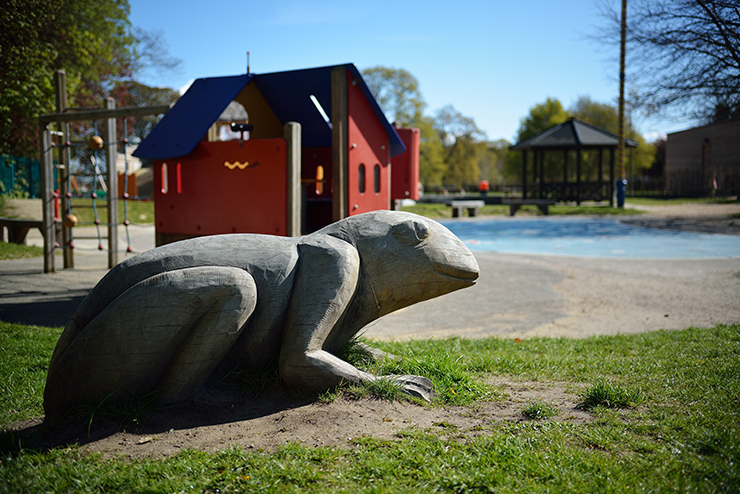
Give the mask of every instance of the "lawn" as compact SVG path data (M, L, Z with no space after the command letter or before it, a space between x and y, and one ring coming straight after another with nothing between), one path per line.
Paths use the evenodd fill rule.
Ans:
M617 208L606 205L583 205L579 206L571 205L557 205L549 207L549 214L554 216L561 215L634 215L643 214L643 212L634 209L624 208ZM401 210L436 219L447 218L451 218L451 208L443 203L417 203L416 205L403 207ZM509 205L486 205L478 210L479 216L507 216L509 213ZM539 215L541 214L535 205L527 205L522 207L517 211L517 215ZM468 215L466 210L463 215Z
M739 492L740 486L740 324L703 329L572 339L453 339L372 344L402 356L402 361L369 370L425 373L432 378L438 390L453 389L431 406L444 406L463 393L473 415L480 400L495 399L496 391L484 383L488 376L504 376L513 383L522 380L565 383L577 393L594 420L578 425L561 420L547 403L522 404L521 420L492 422L478 438L463 434L443 440L435 430L407 429L391 442L365 437L353 439L346 449L285 444L275 453L242 450L225 444L222 451L209 453L187 450L166 459L101 458L74 446L39 452L9 447L10 434L1 436L6 448L0 459L0 491L7 492L238 492L585 492ZM60 329L24 326L0 323L0 381L4 387L0 403L0 423L4 428L13 421L40 415L46 367Z
M0 242L0 260L7 260L28 258L35 257L39 257L43 255L43 249L39 247L33 246L21 245L4 242ZM0 217L6 216L5 196L0 196Z
M103 199L96 199L93 206L93 200L89 198L75 198L71 198L72 212L78 219L78 225L81 226L94 224L96 211L98 219L105 224L107 220L107 202ZM129 200L125 202L122 200L118 200L118 215L119 223L123 223L127 217L131 224L154 224L154 205L153 201L139 201Z
M706 197L698 198L661 198L639 197L626 197L626 203L628 204L648 206L671 206L687 204L732 204L738 202L736 197L722 198L710 198Z

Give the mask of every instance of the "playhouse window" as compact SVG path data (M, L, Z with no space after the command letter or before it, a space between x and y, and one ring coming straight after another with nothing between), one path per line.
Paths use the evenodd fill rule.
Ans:
M168 192L168 168L167 163L162 163L161 170L161 193L163 194L167 194Z
M177 193L180 194L182 193L182 186L181 167L181 163L178 162L176 166L176 182Z
M366 188L366 171L364 163L359 165L358 176L358 180L359 192L364 195Z
M315 191L316 195L322 195L324 191L324 169L322 165L318 165L316 168L315 177Z
M374 191L376 194L380 193L381 188L381 184L380 182L381 178L380 167L377 163L374 166Z

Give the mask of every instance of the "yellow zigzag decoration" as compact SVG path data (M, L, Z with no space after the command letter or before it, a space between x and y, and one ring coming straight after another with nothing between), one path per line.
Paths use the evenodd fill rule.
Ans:
M234 164L228 162L224 162L224 166L225 166L231 170L233 170L237 167L241 170L243 170L249 166L250 164L248 161L244 163L243 164L237 161L233 163Z
M259 161L250 164L248 161L244 163L243 164L237 161L232 164L232 163L225 161L223 165L231 170L233 170L238 167L240 170L244 170L246 168L253 168L259 165Z

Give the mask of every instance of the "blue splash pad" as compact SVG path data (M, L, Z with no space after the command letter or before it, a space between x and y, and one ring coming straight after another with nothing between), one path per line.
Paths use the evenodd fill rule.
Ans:
M454 233L473 251L588 257L637 259L699 259L740 257L740 237L727 235L698 233L647 228L624 224L614 218L571 217L545 218L507 218L441 222Z

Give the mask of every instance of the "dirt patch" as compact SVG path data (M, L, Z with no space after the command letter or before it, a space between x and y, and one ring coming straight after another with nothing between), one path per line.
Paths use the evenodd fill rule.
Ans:
M489 382L500 392L501 400L479 402L467 407L431 407L410 403L368 399L352 400L341 398L329 403L322 403L313 398L296 398L283 391L269 393L257 400L226 404L199 402L156 412L149 416L146 424L123 424L108 420L95 423L88 433L88 424L80 424L51 432L43 430L41 418L16 424L12 429L17 437L39 448L45 448L79 443L84 450L101 454L105 457L168 457L186 448L210 452L235 447L272 453L282 444L294 442L313 447L318 446L353 448L358 437L371 437L384 440L398 440L404 430L415 428L439 435L443 439L466 439L486 435L501 422L520 422L525 420L521 412L530 402L538 401L557 408L559 412L551 421L585 423L592 419L590 414L577 408L579 401L575 387L561 383L541 382L513 382L504 378L496 378Z

